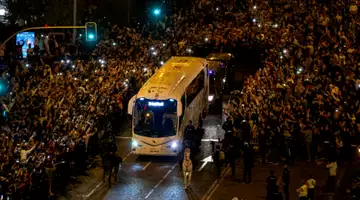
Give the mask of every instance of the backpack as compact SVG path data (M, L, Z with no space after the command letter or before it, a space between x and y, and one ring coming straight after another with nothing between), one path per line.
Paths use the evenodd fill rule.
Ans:
M225 155L224 151L221 150L219 153L219 160L225 160Z

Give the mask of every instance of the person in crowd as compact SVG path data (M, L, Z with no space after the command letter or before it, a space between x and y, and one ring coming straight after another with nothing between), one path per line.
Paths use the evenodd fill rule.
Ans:
M189 119L188 124L185 128L184 133L183 146L182 144L181 151L179 153L180 157L179 161L180 171L182 171L182 165L185 153L185 149L188 148L191 150L193 150L193 143L196 131L194 126L193 125L191 119L190 121Z
M311 173L310 175L309 173L309 179L307 181L308 190L308 194L307 196L309 200L314 200L315 198L315 193L316 181Z
M243 183L248 183L249 185L252 181L252 169L254 166L254 155L252 147L246 142L244 142L244 151L243 158L244 168L243 179Z
M277 183L277 179L275 175L274 177L274 171L272 170L270 170L270 175L267 179L266 181L267 183L267 188L266 186L267 192L267 199L271 199L273 195L274 192L275 194L277 187L278 189Z
M216 173L218 178L222 177L221 176L221 172L223 164L224 166L225 158L225 154L223 150L221 149L220 145L216 145L215 150L212 156L212 158L216 168Z
M329 170L329 173L327 183L329 192L334 193L336 188L336 183L337 167L337 162L335 160L331 160L326 166Z
M270 198L268 199L273 200L283 200L283 196L281 192L279 190L279 186L275 185L277 186L275 187L273 193L272 191Z
M226 166L230 166L232 173L232 179L235 180L236 180L236 162L238 158L237 153L237 147L233 144L231 144L228 148L225 154L226 162Z
M117 173L119 162L118 158L114 152L106 152L103 158L103 182L107 181L106 180L106 174L108 174L108 180L109 188L111 188L112 184L112 175L115 177L115 182L117 179ZM113 173L114 170L115 174L111 174Z
M228 133L233 134L233 121L231 117L229 115L226 120L222 126L222 128L225 132L226 135Z
M27 151L26 147L27 149L27 145L25 143L20 152L20 160L21 162L25 162L27 159L29 154L35 149L36 145L35 145L29 149Z
M25 42L23 39L22 41L18 41L16 44L15 53L16 53L16 57L19 59L23 59L23 54L22 49L25 44Z
M307 200L308 198L308 187L306 183L306 181L302 181L302 185L295 191L299 193L299 199L302 200Z
M189 120L188 124L185 128L184 133L184 141L189 142L189 144L192 144L193 141L195 136L196 132L195 128L192 123L192 120Z
M283 191L285 198L285 200L289 200L290 199L289 194L290 178L290 171L287 165L284 165L283 173L282 175Z

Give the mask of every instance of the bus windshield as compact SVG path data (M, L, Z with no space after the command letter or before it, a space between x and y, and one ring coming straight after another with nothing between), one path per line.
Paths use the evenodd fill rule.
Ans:
M162 137L167 137L176 135L177 125L177 104L176 100L172 99L166 100L152 100L141 98L136 100L134 111L134 133L138 135L149 137L157 138Z

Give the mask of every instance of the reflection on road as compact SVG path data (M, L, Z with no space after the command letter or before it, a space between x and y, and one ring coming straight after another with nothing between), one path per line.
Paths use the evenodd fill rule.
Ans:
M182 174L179 169L177 157L156 157L142 156L138 157L130 153L131 149L131 140L125 137L117 139L119 150L119 154L124 158L124 162L118 175L118 180L114 187L108 189L104 183L101 188L96 189L99 191L93 193L88 199L118 199L119 197L123 199L198 199L203 196L211 185L215 180L215 176L210 173L211 153L211 147L210 142L223 137L221 132L222 116L209 115L204 122L205 135L202 141L200 150L195 157L197 163L199 163L196 171L193 176L191 190L185 192L184 187Z

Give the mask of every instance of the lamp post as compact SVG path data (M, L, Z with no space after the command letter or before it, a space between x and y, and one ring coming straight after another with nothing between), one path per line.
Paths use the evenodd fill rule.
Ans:
M73 26L76 26L76 21L77 17L76 19L77 11L77 0L74 0L73 9ZM76 35L77 33L76 29L73 29L73 44L75 44L76 40Z

